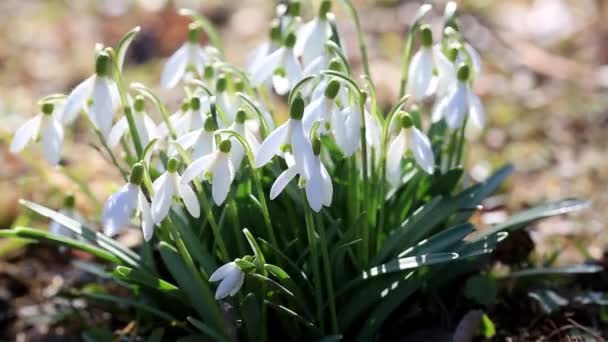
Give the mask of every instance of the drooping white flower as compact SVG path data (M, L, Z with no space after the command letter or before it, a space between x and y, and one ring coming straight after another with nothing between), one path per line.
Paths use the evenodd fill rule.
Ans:
M202 175L204 180L210 181L212 185L212 196L215 203L219 206L225 201L228 194L235 175L234 167L231 160L231 156L232 144L230 140L225 140L220 143L219 148L215 151L194 161L188 166L184 172L181 180L182 184L186 185L197 177Z
M355 107L349 106L340 111L333 112L332 123L332 130L336 144L343 152L345 157L349 157L357 151L360 145L361 131L361 112Z
M142 145L144 147L152 140L158 136L156 129L156 125L152 119L144 110L144 101L143 97L139 96L135 99L133 106L133 117L138 135ZM123 135L128 131L129 127L126 116L124 116L116 122L108 137L108 146L112 148L116 147L119 143Z
M203 72L203 69L209 58L205 50L201 47L199 42L200 32L200 27L194 23L189 26L188 40L177 50L170 57L164 67L161 76L161 85L165 88L174 88L184 77L187 73L188 69L191 68L201 76Z
M447 124L450 129L456 129L461 127L468 112L470 123L480 130L485 126L485 112L480 100L472 91L468 83L469 75L469 66L465 64L459 67L457 74L458 80L456 86L452 87L451 91L442 99L441 98L433 111L432 118L432 122L437 122L444 118Z
M77 216L74 211L75 199L73 195L70 195L65 197L64 201L63 206L59 211L59 213L65 216L70 218L77 219ZM49 233L56 235L70 238L74 235L72 231L60 223L52 219L49 229Z
M145 240L148 241L152 238L154 226L154 222L152 218L150 204L141 189L141 185L143 178L143 165L138 163L134 165L129 182L123 186L120 190L109 197L104 206L102 217L102 222L105 236L115 236L124 230L129 223L133 215L138 211L141 216L141 226L143 234Z
M183 181L177 170L179 165L178 159L171 158L167 165L167 171L157 178L153 183L154 193L151 206L151 213L153 220L156 224L160 224L168 214L173 203L173 197L175 196L182 199L188 212L195 218L200 217L200 206L195 193L187 183Z
M269 40L264 42L254 49L252 53L247 57L246 64L246 68L251 74L258 67L259 63L263 62L264 58L269 55L281 46L281 29L279 20L274 20L271 25L269 35Z
M190 103L186 112L179 118L174 126L177 135L180 136L194 130L198 130L203 128L205 119L210 111L210 100L208 96L199 97L195 96L190 99Z
M302 57L304 65L308 66L314 59L323 54L326 42L331 37L331 27L327 19L327 15L331 9L331 1L327 0L323 0L320 5L318 16L309 22L301 26L297 33L297 41L294 50L297 57Z
M311 102L306 107L303 116L302 123L305 133L308 135L314 124L318 122L319 124L318 132L321 134L326 134L330 132L332 128L331 125L334 114L340 110L336 102L338 94L341 88L339 81L334 79L327 83L321 84L315 88ZM322 93L316 90L321 89Z
M219 120L220 127L227 127L231 125L234 121L238 107L239 103L238 97L227 89L227 80L224 74L218 77L216 84L216 103L220 111Z
M386 176L388 182L394 187L398 186L401 181L401 162L404 157L407 150L412 151L416 162L423 171L429 174L433 174L435 166L435 160L432 148L431 143L427 136L412 124L414 123L408 114L404 113L397 118L398 122L398 134L390 141L387 153Z
M16 131L10 146L10 151L15 154L21 152L30 142L40 139L43 149L44 158L52 165L57 165L60 161L64 135L63 127L54 114L54 105L51 103L43 103L41 113L28 120Z
M247 120L247 115L244 109L239 109L237 112L235 121L229 128L229 129L238 133L245 138L255 156L259 148L260 144L252 126L257 126L255 120ZM245 155L245 149L239 141L234 137L231 138L232 144L231 158L234 167L237 169L239 168Z
M421 29L422 44L421 49L413 56L408 72L410 79L409 90L414 100L419 101L433 94L437 87L443 86L443 84L447 79L438 78L435 82L441 84L434 84L434 70L435 70L442 76L451 63L443 54L439 48L434 48L432 34L430 27L425 25Z
M169 116L168 120L173 128L175 129L175 127L183 116L184 116L190 107L190 101L186 99L182 101L180 108ZM170 132L166 122L162 121L156 128L157 138L161 140L167 138L170 134Z
M257 87L268 79L272 78L273 87L277 94L284 95L288 93L302 78L302 72L301 67L294 53L293 49L296 42L296 37L293 33L289 33L286 38L283 46L264 58L260 63L258 63L252 71L252 77L251 81L252 85Z
M114 113L119 105L119 94L116 85L111 76L112 63L108 53L102 52L97 55L95 74L82 82L72 90L67 99L62 117L68 121L72 120L81 110L85 110L92 122L101 133L104 138L107 138L112 128L112 124Z
M214 119L210 116L208 116L205 121L204 127L181 136L174 142L186 150L193 148L192 159L195 160L212 153L215 149L214 131L217 129L217 125ZM178 152L172 145L169 150L169 155L176 155Z
M275 129L262 143L255 156L255 167L258 168L263 166L269 162L275 155L280 155L286 151L290 151L294 158L296 164L304 173L308 179L312 172L314 156L312 146L305 133L302 124L302 118L304 110L304 100L300 97L296 97L292 102L290 110L290 117L287 122Z
M228 296L234 296L241 288L244 282L245 274L235 262L229 262L220 267L210 276L209 281L214 282L220 281L220 282L215 295L216 300L221 300Z

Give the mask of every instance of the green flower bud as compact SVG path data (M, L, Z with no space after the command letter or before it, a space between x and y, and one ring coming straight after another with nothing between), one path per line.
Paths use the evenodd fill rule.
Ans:
M424 25L420 27L421 39L421 44L425 47L431 47L433 44L433 40L432 31L429 25Z
M212 116L210 116L205 120L204 127L205 131L210 132L211 132L215 131L218 127L217 123L216 122Z
M214 73L214 69L211 65L207 65L204 67L204 71L203 76L205 79L210 79L213 77Z
M330 81L326 88L324 93L325 97L326 97L332 100L336 97L340 89L340 83L339 81L334 79Z
M109 55L105 52L100 52L97 56L96 58L95 71L98 76L103 77L109 77L111 72L111 59Z
M336 58L332 58L332 59L329 64L328 69L330 70L339 72L342 71L342 65L340 61Z
M190 23L188 29L189 27L188 36L188 41L191 43L198 43L200 39L200 25L199 25L195 23Z
M459 51L458 47L453 46L449 48L447 52L447 58L452 62L454 62L456 59L458 55Z
M75 196L72 194L68 194L64 199L63 204L63 208L69 209L73 209L75 206Z
M200 98L196 97L192 97L190 100L190 108L195 111L201 110L200 109Z
M466 64L461 64L458 69L457 73L457 77L459 81L464 82L468 81L470 74L470 69L468 65Z
M326 19L327 14L331 11L331 8L332 4L330 0L323 0L320 5L318 14L319 18L324 19Z
M137 95L134 102L134 108L136 112L140 112L144 111L145 103L143 96L139 95Z
M225 91L227 87L227 80L225 75L220 75L217 80L216 83L216 91L219 93L221 93Z
M139 163L135 163L137 164L134 164L131 170L131 174L130 176L129 183L139 186L142 184L143 180L144 173L144 169L143 164Z
M298 97L294 98L291 104L290 113L290 118L293 119L297 120L301 120L303 116L305 105L304 101L301 96L296 96Z
M271 25L270 32L270 38L272 42L280 42L281 40L281 28L280 23L278 20L274 20Z
M220 151L224 153L228 153L231 151L232 145L232 144L230 140L225 140L221 142L219 146Z
M247 117L247 113L246 112L243 108L239 108L236 114L236 122L241 124L244 123Z
M300 16L301 10L301 2L298 0L294 0L290 2L288 6L288 10L287 14L290 16L295 17Z
M287 48L292 48L295 46L296 40L296 36L293 32L289 32L285 39L284 44Z
M175 173L177 170L180 164L179 160L175 158L170 158L167 164L167 168L168 172L173 173Z
M412 127L414 124L413 120L409 114L409 113L402 111L399 116L399 121L401 128L402 128L406 129Z
M43 103L42 106L41 110L43 114L49 115L53 113L54 108L54 104L52 103Z

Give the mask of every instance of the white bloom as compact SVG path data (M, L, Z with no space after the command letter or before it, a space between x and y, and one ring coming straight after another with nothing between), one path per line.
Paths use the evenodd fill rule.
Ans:
M294 49L295 55L303 58L304 65L308 66L314 59L323 54L325 44L331 35L331 28L327 18L327 13L329 12L331 5L331 1L322 1L319 11L319 15L309 22L303 25L297 32L297 41Z
M229 296L234 296L241 288L244 282L245 274L235 262L230 262L220 267L210 276L209 281L214 282L221 281L216 291L215 297L217 301Z
M167 171L157 178L153 183L154 195L152 199L151 213L154 223L159 224L167 216L173 203L173 195L182 199L189 213L197 219L200 215L200 206L195 193L187 183L182 181L182 178L177 171L178 163L177 159L171 158L168 163Z
M208 63L209 58L204 50L199 43L199 27L190 27L187 41L177 50L173 54L167 61L163 69L161 76L161 85L165 88L174 88L186 74L188 68L193 68L199 75L203 73L204 66Z
M175 143L179 145L185 150L193 148L192 159L196 160L211 153L215 150L215 146L214 131L217 127L213 118L209 116L205 122L204 128L188 133L179 137L175 142ZM172 145L169 151L169 155L176 155L177 151Z
M347 107L341 111L337 111L333 113L332 124L332 129L335 141L346 157L349 157L357 151L360 145L361 131L361 115L360 111L352 107Z
M210 111L210 100L208 96L201 97L192 97L190 100L190 104L188 109L176 122L174 126L177 135L180 136L194 130L198 130L203 128L205 119Z
M398 186L401 181L401 162L407 150L411 150L417 163L423 171L429 174L433 174L435 166L435 161L431 143L427 136L412 124L411 118L405 114L399 118L399 132L392 140L389 144L387 153L386 176L388 182L394 187Z
M60 162L62 143L63 145L64 131L62 125L57 119L57 115L53 115L54 107L52 103L45 103L42 107L42 112L27 121L16 131L10 146L11 153L18 153L24 149L28 143L40 139L42 144L44 157L51 165L56 165Z
M254 49L248 56L246 62L246 70L252 73L264 59L267 56L273 52L280 47L281 39L281 30L279 21L275 20L272 24L270 30L270 37L269 41L264 42Z
M68 97L62 117L68 121L72 120L81 110L85 110L91 120L96 127L102 134L104 138L107 138L112 128L112 121L114 113L119 105L119 97L118 90L115 83L111 77L111 64L110 57L106 54L102 53L98 55L96 65L96 73L92 76L88 78L74 88Z
M143 110L143 98L136 98L134 106L133 117L136 129L143 148L152 140L158 136L156 128L156 125L149 115ZM128 121L124 115L123 117L116 122L108 137L108 146L112 148L116 147L119 143L122 137L129 129Z
M152 238L154 226L154 222L151 213L150 204L142 191L140 186L143 175L143 168L140 163L133 167L133 172L129 182L123 186L120 190L109 197L104 206L102 221L104 232L107 236L114 236L122 232L129 223L136 211L141 212L141 222L144 239L148 241Z
M443 54L439 47L435 48L433 46L431 29L427 26L421 27L422 43L422 48L414 55L410 64L408 73L410 78L409 91L415 101L420 101L433 94L436 89L444 87L444 83L449 81L447 78L443 78L444 74L449 71L451 63ZM436 69L440 76L436 81L433 73ZM444 76L449 77L449 75Z
M230 140L226 140L222 142L217 150L192 162L184 172L181 180L182 184L186 185L200 175L203 175L203 178L212 182L212 196L215 203L219 206L224 202L229 192L235 173L230 154L232 148L232 144Z
M480 100L472 91L467 83L469 75L469 67L463 64L458 71L458 82L444 98L440 100L433 111L432 118L433 123L445 118L448 128L455 129L462 127L463 121L468 112L470 121L476 128L481 129L485 126L485 112Z
M318 132L322 134L327 134L331 129L331 123L335 113L340 111L336 102L337 96L340 90L340 84L338 80L333 80L328 83L319 84L313 93L311 102L306 107L303 115L302 124L306 135L309 135L311 129L316 122L319 122Z
M227 127L231 125L234 121L236 116L236 112L239 104L239 100L237 96L233 93L228 91L227 86L227 82L226 78L222 74L218 79L216 83L216 103L220 110L219 119L220 117L219 123L221 127Z
M236 115L236 119L229 129L238 133L245 138L255 156L260 145L254 129L257 123L253 120L246 120L246 111L239 109ZM239 141L234 136L230 139L232 143L231 158L233 165L237 170L239 168L245 155L245 149Z
M175 127L180 120L190 108L190 104L188 100L184 100L181 105L179 110L175 111L174 113L169 116L168 120L173 128L175 129ZM159 139L163 139L167 138L170 134L169 129L165 120L156 127L156 134Z
M295 35L290 32L285 41L285 45L264 58L252 71L251 83L255 88L271 77L274 89L279 95L286 95L302 78L302 71L299 63L294 53L293 47L295 43Z

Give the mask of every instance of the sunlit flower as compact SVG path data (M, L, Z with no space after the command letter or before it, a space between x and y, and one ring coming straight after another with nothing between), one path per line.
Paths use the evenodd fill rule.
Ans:
M161 85L165 88L174 88L186 74L189 68L191 68L201 76L203 72L203 69L209 58L203 47L201 47L199 42L200 32L200 27L194 23L190 25L188 35L188 41L186 42L177 50L173 54L167 61L163 69L161 76Z
M190 98L190 103L187 110L176 122L174 126L176 133L179 136L194 130L198 130L203 128L205 119L210 110L210 100L208 96L196 97L197 96Z
M353 155L358 149L360 145L361 131L361 113L357 108L350 106L340 111L333 112L332 123L332 130L334 137L336 143L346 157Z
M196 160L213 152L215 148L214 132L217 128L217 125L214 119L210 116L208 116L205 122L204 127L181 136L174 142L185 150L192 148L193 150L192 155L192 159ZM169 155L174 155L178 152L173 148L169 148Z
M336 98L341 88L339 81L334 79L324 85L320 85L315 89L323 89L322 93L316 90L313 94L311 102L306 107L303 116L302 125L306 134L308 135L311 129L317 121L319 124L319 133L324 134L328 133L331 129L331 122L335 112L340 111L336 102Z
M241 288L244 282L245 274L235 262L229 262L220 267L210 276L209 281L214 282L220 281L220 282L215 295L216 300L220 300L228 296L234 296Z
M227 88L227 81L226 76L222 75L218 77L216 84L216 103L220 110L221 111L219 116L220 118L219 123L221 127L227 127L231 125L234 121L237 109L239 104L239 100L234 93L230 92Z
M64 135L63 127L57 118L57 114L54 114L54 105L51 103L43 103L41 113L40 113L27 121L16 131L10 146L11 153L19 153L32 141L40 139L43 149L43 153L46 160L52 165L57 165L61 158L61 152Z
M151 209L153 221L157 224L161 223L163 219L167 216L173 203L173 195L182 199L189 213L195 218L200 217L200 206L196 195L189 185L183 181L177 170L180 162L175 158L171 158L168 162L167 167L167 171L157 178L153 183L154 195L152 199Z
M112 128L112 122L115 110L119 107L119 96L117 87L111 76L112 63L109 55L104 52L100 52L97 57L95 74L76 86L69 95L62 116L68 120L78 114L81 110L85 110L92 122L105 138L107 138Z
M279 20L274 20L271 25L269 35L269 40L262 43L261 45L254 49L252 53L247 57L246 68L251 74L265 58L281 46L281 31L280 24Z
M435 166L435 161L431 143L427 136L416 127L415 127L411 118L407 113L402 113L397 119L397 123L399 132L390 142L387 153L386 176L389 183L395 187L399 185L401 181L401 162L408 150L412 152L417 163L422 170L429 174L433 174Z
M452 88L450 92L438 103L433 112L432 117L433 122L439 121L444 118L449 128L456 129L462 126L465 117L468 112L470 121L476 128L481 129L485 126L485 112L480 100L472 91L468 83L469 75L469 66L465 64L459 67L457 74L458 81L456 86Z
M184 172L181 180L182 184L186 185L197 177L202 175L204 180L209 180L212 184L212 196L215 203L219 206L225 201L228 194L235 174L234 167L232 163L230 153L232 149L232 144L230 140L223 140L220 144L217 150L192 162Z
M154 226L154 222L152 218L150 204L141 189L144 169L142 164L135 164L128 183L123 186L120 190L109 197L104 206L102 221L105 236L115 236L124 230L130 222L132 216L138 211L141 215L141 222L144 239L148 241L152 238Z
M331 1L327 0L323 0L320 5L318 16L309 22L301 26L297 33L297 41L294 48L295 56L302 57L304 65L309 65L314 59L323 54L325 44L331 35L331 28L327 19L327 15L331 9Z
M167 118L173 128L175 129L175 127L179 121L186 113L190 107L190 100L184 99L179 109L173 113ZM156 132L159 139L163 139L167 138L170 134L169 129L166 122L162 121L156 128Z
M135 99L133 106L134 112L133 117L138 135L142 145L145 147L152 139L157 138L156 125L152 119L144 110L144 101L143 97L139 96ZM129 125L126 116L124 116L116 122L108 137L108 145L112 148L116 147L119 143L121 138L129 129Z
M264 58L252 71L252 77L251 82L253 86L257 86L263 83L270 78L272 78L273 88L280 95L284 95L288 93L302 77L302 71L293 49L296 42L296 37L293 33L289 33L286 38L283 46Z
M259 148L260 144L252 127L257 123L253 120L247 120L247 115L244 109L239 109L237 112L235 121L229 128L229 129L238 133L244 137L255 156L255 154ZM239 168L245 155L245 149L237 139L233 137L231 140L233 144L231 154L232 162L235 168Z

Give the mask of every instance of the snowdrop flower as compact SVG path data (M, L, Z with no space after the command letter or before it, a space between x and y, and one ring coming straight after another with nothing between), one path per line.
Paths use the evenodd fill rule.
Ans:
M435 69L441 75L449 71L451 63L443 54L438 46L434 49L433 44L432 32L429 25L421 26L422 47L413 57L409 69L410 81L408 89L415 101L420 101L433 94L434 89L433 84L433 74Z
M267 56L273 52L280 47L281 43L281 29L279 20L274 20L271 25L269 36L269 41L263 42L260 46L256 47L253 51L247 58L246 64L246 68L251 74L264 59Z
M301 14L301 0L293 0L286 4L281 4L277 5L275 9L275 13L279 20L280 28L281 32L285 32L291 30L296 30L300 26L301 22L300 14Z
M52 165L57 165L61 157L61 151L64 135L64 131L62 126L58 119L56 113L54 116L54 105L51 103L43 103L41 113L40 113L27 121L16 131L10 146L10 151L15 154L20 152L32 141L40 140L42 144L44 157Z
M218 149L212 153L207 155L192 162L184 172L181 181L184 186L202 174L204 180L209 180L212 184L212 196L215 203L219 206L224 202L229 192L235 174L234 167L231 160L231 156L232 144L230 140L223 140L220 144Z
M67 195L64 200L63 207L59 211L59 213L70 218L76 219L76 216L74 212L75 200L74 195ZM73 235L72 231L57 221L53 220L49 227L49 233L56 235L71 238Z
M205 121L204 127L200 129L181 136L174 142L176 143L186 150L193 148L192 159L198 159L211 153L215 150L214 132L217 128L216 121L210 116L208 116ZM173 155L177 154L176 148L169 149L169 154Z
M170 209L173 202L173 195L182 199L188 212L195 218L200 217L200 206L196 195L187 183L183 181L177 170L179 166L179 161L172 157L167 164L167 171L155 180L153 184L154 192L151 207L152 217L155 224L160 224L164 218L168 215Z
M313 161L314 156L312 146L305 133L302 124L302 118L304 110L304 100L299 96L292 101L290 112L290 119L285 123L274 130L263 142L260 146L255 156L255 167L258 168L263 166L269 162L275 155L283 154L283 152L290 151L294 158L296 165L303 171L305 178L309 178L312 173Z
M139 94L135 99L133 107L135 111L133 116L137 132L143 147L144 147L152 140L157 137L156 126L154 122L144 110L145 103L144 98ZM119 143L121 138L129 129L129 125L126 116L124 116L116 122L109 135L108 140L108 145L112 148L116 147Z
M450 129L456 129L461 127L468 111L470 121L476 128L481 129L485 126L485 113L480 100L472 91L468 83L470 73L470 69L468 65L464 64L458 68L457 75L458 82L456 86L451 89L450 93L445 96L438 104L432 114L432 121L435 122L445 118L447 125Z
M361 134L361 113L356 107L348 106L341 111L337 111L333 113L332 121L333 133L335 141L338 146L343 152L345 157L349 157L355 153L359 147Z
M302 125L306 134L308 135L311 129L316 122L320 122L319 131L321 134L325 134L331 130L331 122L334 114L340 110L337 105L336 98L340 90L340 82L334 79L327 83L322 94L316 91L313 93L312 100L305 110L303 115ZM323 87L321 85L316 88Z
M229 262L220 267L210 276L209 281L214 282L220 281L220 282L215 295L216 300L220 300L228 296L234 296L241 288L244 282L245 274L235 262Z
M247 121L247 115L245 110L241 108L237 111L236 118L234 122L229 129L238 133L244 137L252 151L255 154L259 148L260 144L255 133L252 129L253 124L249 124ZM233 137L231 140L233 144L231 155L233 166L238 169L240 166L245 155L245 149L237 139Z
M308 176L302 168L296 164L290 154L286 153L286 160L288 168L279 175L273 184L270 194L270 199L273 200L280 194L296 175L300 175L301 179L304 183L304 187L306 194L307 200L310 206L315 212L319 212L323 206L330 207L333 195L333 186L329 174L320 159L321 145L319 138L314 140L313 147L314 155Z
M97 57L96 61L95 74L84 81L74 88L68 97L62 117L69 121L73 119L80 111L84 109L93 123L100 132L104 138L107 138L112 128L112 121L114 113L119 105L119 94L116 85L111 76L112 64L110 57L106 52L100 52Z
M414 126L412 119L407 113L401 113L397 119L397 123L399 131L398 133L389 144L387 155L386 176L389 183L394 187L399 186L401 179L401 162L407 150L412 151L417 164L421 167L423 171L429 174L433 174L435 166L435 159L430 141L426 135Z
M331 27L327 19L327 15L331 9L331 1L327 0L323 0L320 5L318 16L309 22L303 25L297 32L297 41L294 48L295 56L302 57L304 65L309 65L314 59L323 54L325 44L331 35Z
M185 134L191 131L196 130L203 128L205 118L210 111L210 100L208 96L198 97L195 96L190 99L189 107L187 111L179 118L174 126L177 134L180 135Z
M188 70L191 69L199 74L202 74L204 66L208 61L208 57L205 51L200 45L199 41L200 33L200 28L197 24L193 23L189 25L188 41L183 44L167 61L161 75L161 85L165 88L174 88L182 78L186 75Z
M174 128L180 120L188 111L190 107L190 100L184 99L181 104L179 109L169 116L168 120ZM163 120L156 128L156 134L159 139L164 139L168 137L170 133L167 124Z
M294 46L296 42L296 35L290 32L285 39L283 46L264 58L252 71L252 84L255 88L270 78L272 78L273 87L277 94L284 95L288 93L302 78L302 71L299 63L294 53Z
M236 113L239 103L239 101L235 94L228 91L227 86L227 80L224 74L218 77L216 84L216 103L221 110L220 121L223 127L227 127L231 125L234 121Z
M144 167L140 162L133 166L131 175L128 183L123 186L120 190L109 197L104 206L102 221L105 236L114 236L123 231L136 211L141 212L141 222L144 239L148 241L152 238L154 226L154 222L152 218L150 204L141 189L144 173Z

